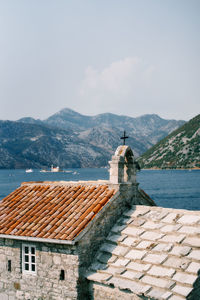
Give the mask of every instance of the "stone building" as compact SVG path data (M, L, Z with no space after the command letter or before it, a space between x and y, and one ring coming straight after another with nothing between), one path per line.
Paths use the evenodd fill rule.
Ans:
M0 300L28 299L32 300L53 299L57 300L122 299L169 299L173 300L184 299L200 299L199 285L200 255L200 212L194 212L156 207L154 202L138 186L136 179L136 164L132 150L127 146L119 146L110 163L110 181L66 182L26 182L0 202Z

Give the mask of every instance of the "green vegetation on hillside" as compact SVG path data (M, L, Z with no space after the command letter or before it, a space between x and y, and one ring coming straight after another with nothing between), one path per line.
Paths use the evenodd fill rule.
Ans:
M171 169L176 168L200 168L200 115L198 115L163 139L151 148L140 157L139 161L142 168L160 168L164 169L169 168Z

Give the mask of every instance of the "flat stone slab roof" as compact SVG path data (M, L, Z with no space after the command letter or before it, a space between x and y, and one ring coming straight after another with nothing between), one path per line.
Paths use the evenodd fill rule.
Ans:
M112 229L109 235L99 251L95 261L87 275L88 280L108 286L116 287L122 290L128 290L133 293L139 295L144 295L150 299L168 299L172 300L179 299L200 299L200 288L198 274L200 270L200 211L192 211L172 209L157 207L139 206L139 205L126 212ZM187 296L195 294L191 298Z

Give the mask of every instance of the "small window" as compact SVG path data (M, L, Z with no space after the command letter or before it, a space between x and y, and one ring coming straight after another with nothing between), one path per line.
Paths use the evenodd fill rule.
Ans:
M8 260L8 271L11 272L11 260Z
M30 274L36 274L36 251L35 246L31 245L22 245L22 267L23 273Z
M60 280L65 280L65 271L62 269L61 268L60 275Z

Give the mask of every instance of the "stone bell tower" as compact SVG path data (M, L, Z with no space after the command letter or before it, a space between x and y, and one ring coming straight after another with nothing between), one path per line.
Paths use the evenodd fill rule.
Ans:
M112 156L112 160L109 162L110 166L110 182L114 184L127 183L132 184L136 184L136 168L134 155L130 147L125 145L123 145L118 147L116 151L114 156Z

